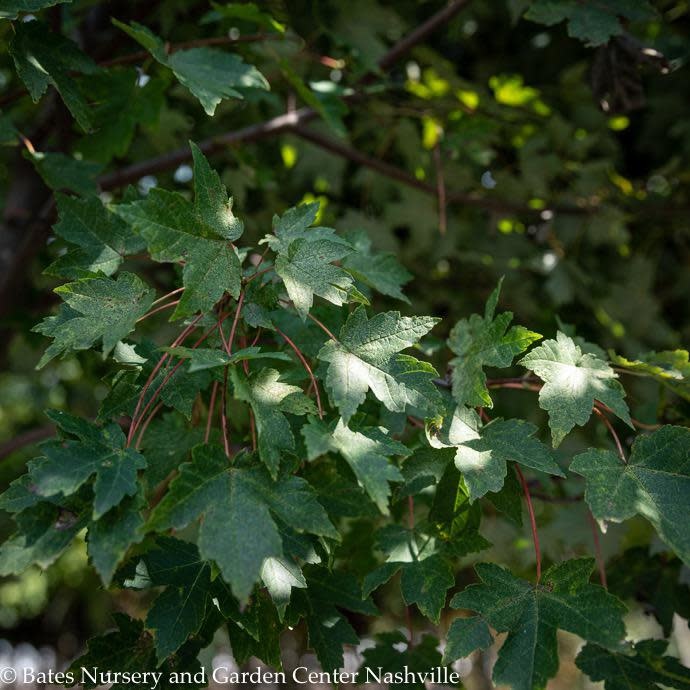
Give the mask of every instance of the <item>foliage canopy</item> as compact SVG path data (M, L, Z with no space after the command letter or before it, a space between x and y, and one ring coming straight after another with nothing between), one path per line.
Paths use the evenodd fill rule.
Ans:
M44 388L28 413L0 415L0 432L17 433L45 408L55 431L32 460L17 453L0 506L13 520L0 551L0 574L20 580L35 566L50 570L81 544L108 597L134 596L140 616L116 615L116 629L94 638L74 665L194 671L204 650L223 629L239 664L253 657L280 668L280 635L296 628L327 672L343 666L343 645L357 645L379 617L388 628L362 656L362 667L427 669L485 652L505 632L491 678L516 690L543 689L559 671L559 629L585 639L576 667L608 688L690 687L690 674L661 641L629 634L629 612L645 606L668 639L674 613L688 618L686 568L690 566L690 464L688 332L687 207L690 136L685 109L688 10L682 2L541 0L401 2L158 3L8 0L0 3L2 185L5 221L0 286L10 327L28 350L9 349L5 358ZM394 630L406 619L407 637ZM47 394L52 381L64 395Z

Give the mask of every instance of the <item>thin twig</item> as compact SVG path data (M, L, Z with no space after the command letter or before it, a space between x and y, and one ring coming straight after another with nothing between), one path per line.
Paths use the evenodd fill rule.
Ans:
M357 149L325 136L299 123L292 128L293 133L327 151L375 171L390 178L435 197L439 196L437 186L423 181L403 170L382 160L368 156ZM494 198L478 196L462 192L448 192L444 191L445 197L444 202L508 213L528 213L532 215L540 213L522 204ZM580 214L588 212L586 208L574 206L560 206L550 205L549 209L563 213L571 213Z
M235 315L232 326L230 334L228 341L228 346L227 351L228 355L232 355L232 349L235 337L241 311L244 301L246 292L242 291L239 298L237 303Z
M243 142L253 141L285 131L316 118L320 114L312 108L307 107L297 110L293 110L264 122L202 141L198 146L205 155L211 154L228 146ZM131 165L102 177L99 182L102 189L107 190L123 186L136 181L145 175L153 174L174 168L191 159L191 150L186 146L165 154ZM422 42L433 32L442 26L471 0L456 0L448 6L432 16L421 25L394 45L379 61L378 66L381 71L386 72L416 45ZM360 81L365 83L373 79L374 74Z
M135 449L139 449L144 435L149 425L155 416L161 408L163 406L163 402L159 402L141 426L138 438L135 445Z
M153 404L164 387L186 360L182 358L165 377L139 415L137 417L137 409L132 419L127 444L129 446L138 426L141 422L141 420ZM196 349L199 345L207 339L216 328L216 324L209 329L192 345L192 349ZM145 390L141 392L137 407L139 409ZM195 324L203 315L199 315L190 325ZM146 388L153 379L150 375ZM176 340L175 344L180 344ZM159 366L163 360L162 357Z
M598 568L601 583L604 588L608 589L606 572L601 547L599 533L599 528L590 510L587 510L587 517L590 524L594 543L595 556Z
M525 498L529 516L534 546L536 562L536 584L539 584L541 577L541 557L540 546L534 510L528 485L522 472L517 462L514 466L521 484Z
M147 379L139 396L131 421L129 432L127 438L127 446L129 446L133 440L139 413L141 407L147 391L158 372L166 361L171 355L167 352L163 354ZM197 322L202 318L201 314L194 319L172 343L170 347L175 347L181 344L194 329Z
M179 294L185 290L183 286L167 293L153 302L151 306L155 306L168 299L173 297L178 294Z
M145 320L151 316L157 313L175 306L179 304L181 300L175 300L173 302L161 305L151 310L136 320L136 323L138 323Z
M227 425L227 392L228 380L229 364L224 369L223 383L221 407L221 420L222 434L225 453L229 461L231 459L228 430Z
M596 407L592 409L602 420L608 430L614 441L619 455L624 464L627 464L627 460L622 444L618 435L605 413Z
M415 518L414 511L415 507L413 495L409 495L407 504L408 508L408 527L411 533L409 538L414 541ZM408 630L409 647L412 647L414 643L414 634L412 622L411 607L407 604L405 608L406 612L406 618ZM416 556L416 553L411 555Z
M276 327L277 332L296 354L308 374L311 381L311 387L313 387L315 394L319 417L323 419L324 414L321 402L318 385L312 370L309 364L301 351L295 343L282 331Z
M207 444L209 440L215 404L219 384L218 380L213 383L209 405L207 421L205 430L204 443Z
M311 314L307 313L308 318L318 325L329 337L336 342L338 342L338 340L334 334L317 318Z
M26 446L37 443L51 437L55 434L55 425L49 424L23 432L17 435L12 439L4 443L0 448L0 460L3 460L10 455Z

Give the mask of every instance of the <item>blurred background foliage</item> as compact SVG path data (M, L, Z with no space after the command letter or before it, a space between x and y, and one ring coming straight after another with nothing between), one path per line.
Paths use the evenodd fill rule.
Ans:
M269 0L255 5L176 0L155 2L79 0L46 10L41 16L109 70L107 79L97 73L79 78L79 86L92 108L94 132L86 134L73 123L53 90L36 105L21 88L6 47L13 30L9 21L0 22L0 205L3 216L0 351L0 483L4 486L21 473L37 442L51 432L41 411L50 406L93 417L107 392L105 364L92 352L55 361L39 372L33 370L47 342L30 328L54 307L56 279L42 270L65 252L65 243L49 230L54 217L35 218L53 188L89 186L99 174L104 195L118 199L124 188L111 173L185 147L310 105L319 114L313 122L219 148L209 157L233 195L250 244L270 230L272 215L301 201L320 200L322 223L344 230L365 231L375 249L394 253L411 275L404 312L443 316L435 335L439 343L458 319L480 310L501 275L505 277L501 300L520 323L551 338L559 326L626 358L679 348L690 339L690 153L689 4L684 0L659 0L624 18L609 14L594 27L605 34L585 35L574 19L544 24L540 0L474 0L384 71L377 64L390 48L445 5L437 0ZM111 603L89 570L83 546L72 547L46 575L32 569L0 584L0 623L14 639L53 640L58 629L65 658L73 654L86 636L108 627ZM169 72L146 54L130 59L141 47L110 22L112 18L143 23L170 44L229 35L235 51L267 77L271 91L250 90L244 100L222 101L211 118ZM540 505L544 551L562 555L591 550L589 526L577 507L560 510ZM683 423L689 414L686 396L676 399L654 380L626 377L632 413L638 420ZM127 180L144 192L155 184L191 193L191 169L185 162L136 174ZM488 537L518 569L532 563L526 533L501 521ZM641 522L633 521L606 536L606 555L650 538ZM173 284L173 269L135 257L127 261L161 291ZM504 416L529 406L536 421L544 421L529 394L500 391L495 398ZM577 434L604 438L605 428L592 425L570 436L560 453L582 445ZM689 371L681 353L661 365L670 376ZM165 341L164 321L150 327L152 337ZM364 540L353 527L351 549L364 549ZM377 301L376 308L401 308L393 299Z

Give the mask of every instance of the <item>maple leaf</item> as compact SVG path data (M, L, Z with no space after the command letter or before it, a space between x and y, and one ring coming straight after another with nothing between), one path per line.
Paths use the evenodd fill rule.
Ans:
M61 256L46 269L46 273L72 278L85 278L99 272L109 275L113 274L121 264L125 256L144 250L145 244L141 238L132 232L130 227L106 208L97 197L88 197L83 199L57 194L56 199L59 217L59 221L53 228L54 232L68 242L78 247Z
M539 376L545 382L539 393L539 405L548 412L554 447L558 445L575 425L584 425L591 415L595 400L606 405L633 429L625 399L625 392L612 368L603 360L591 353L584 354L571 338L559 332L556 340L548 340L527 354L519 363Z
M154 600L146 619L146 627L154 632L154 639L157 657L161 662L178 650L190 636L198 632L205 618L208 606L212 605L211 564L200 557L197 547L193 544L169 537L161 537L156 540L156 547L144 553L142 560L145 566L149 584L156 587L165 585L165 590Z
M557 629L565 630L605 647L615 647L626 633L622 618L625 608L622 603L603 588L588 582L594 567L594 559L574 559L553 566L546 571L537 585L515 577L507 570L495 564L481 563L474 567L482 583L472 585L456 595L451 602L452 607L476 611L486 625L498 632L507 632L508 636L500 650L493 674L493 683L509 685L514 690L542 690L558 670ZM479 621L473 621L480 628L474 640L486 643L485 633Z
M438 374L431 365L408 355L397 354L402 350L416 344L440 320L432 317L402 317L399 312L379 313L369 320L364 307L357 307L340 330L338 341L329 340L320 351L317 358L328 363L325 385L346 424L364 400L369 389L390 411L403 412L408 404L427 410L438 402L439 396L431 380Z
M201 687L200 683L178 681L186 675L192 679L203 670L197 657L201 648L211 641L205 636L186 644L173 656L161 664L157 661L153 638L149 632L144 629L144 622L130 617L122 613L114 613L113 618L118 628L88 641L86 652L76 659L68 669L76 678L81 678L83 668L105 671L111 670L129 674L161 672L160 681L157 685L157 690L190 690ZM111 690L129 690L131 683L123 681L111 683ZM88 690L98 687L101 683L90 681L87 675L84 680L83 687ZM178 674L176 683L174 674Z
M86 100L73 76L74 72L93 73L98 70L96 64L69 39L51 32L45 24L39 21L13 23L13 35L9 48L18 74L26 86L33 101L37 102L44 93L49 85L53 85L59 93L63 101L82 129L89 131L92 127L92 116ZM12 12L12 7L7 11Z
M666 351L645 353L632 360L625 358L614 353L610 353L612 363L630 371L650 376L662 383L675 393L690 402L690 362L688 350L677 349Z
M332 571L318 567L310 567L305 569L307 588L297 590L294 594L288 612L288 619L292 625L300 618L306 618L309 646L313 648L323 669L330 672L342 667L344 661L343 644L356 645L360 642L357 634L347 619L340 613L340 609L371 616L378 615L378 609L364 593L357 579L351 573Z
M292 475L273 482L264 468L228 467L227 458L220 447L201 445L192 450L192 462L182 464L165 497L152 512L147 525L148 530L161 531L170 528L180 529L203 515L197 543L202 557L217 563L223 576L239 599L246 601L255 583L259 581L265 559L284 555L281 536L272 514L296 530L334 538L338 535L306 481Z
M339 452L349 464L359 483L366 491L382 513L388 514L388 499L391 493L389 483L402 481L403 477L397 467L388 462L388 458L395 456L406 457L411 453L406 446L391 438L380 429L374 428L366 428L355 431L349 429L341 419L328 425L313 418L302 429L310 461L330 451Z
M84 528L88 521L84 514L79 515L63 509L47 501L41 501L19 512L14 518L17 528L16 532L0 546L0 577L12 574L21 575L33 563L46 570L72 542L78 533Z
M89 524L87 534L87 549L92 564L106 587L110 585L118 565L123 561L129 548L134 544L138 543L144 538L142 511L146 504L143 496L143 492L139 486L137 494L131 498L124 498L117 506Z
M626 464L612 451L591 449L576 456L570 466L570 470L586 478L585 498L597 520L619 522L638 514L648 519L661 537L686 564L690 564L690 534L687 527L690 522L690 510L687 499L690 494L690 429L676 426L665 426L650 434L638 437L633 444L630 459Z
M514 326L508 329L513 317L512 312L504 312L495 317L494 315L503 280L503 278L487 300L483 317L475 314L458 322L451 331L448 341L448 346L457 356L450 361L452 372L452 391L456 402L461 405L493 407L493 403L486 385L486 376L483 370L483 366L506 367L510 366L515 356L528 348L535 341L543 337L521 326Z
M584 42L591 47L607 43L611 38L624 32L621 18L634 21L653 18L655 12L652 6L644 0L637 2L630 2L626 0L609 0L583 4L573 0L533 0L524 16L533 21L550 26L566 20L568 25L568 35Z
M275 271L282 279L288 294L303 321L312 307L314 295L322 297L328 301L339 306L345 303L351 298L364 299L354 288L352 278L348 272L332 263L352 253L353 249L349 243L337 236L332 228L312 227L318 213L319 203L310 203L287 210L281 217L273 216L273 235L267 235L262 241L277 253L275 261Z
M343 259L342 266L359 281L381 293L409 303L408 299L402 292L401 288L412 279L412 275L403 267L393 253L371 253L371 241L366 233L361 230L348 232L345 237L351 245L354 251Z
M365 577L363 587L364 594L368 595L389 580L401 569L401 590L405 603L409 605L416 604L421 612L434 622L438 623L441 611L445 605L447 590L453 586L455 580L447 560L436 549L435 539L393 524L380 530L377 536L377 548L386 554L387 558L385 563Z
M391 681L385 683L386 687L407 690L424 690L428 687L426 681L434 670L443 664L438 647L438 640L432 635L426 634L412 646L401 631L391 631L375 635L376 645L363 650L363 665L359 671L359 678L369 678L369 672L372 678L386 680L390 677ZM400 682L394 682L400 677Z
M29 472L37 493L42 496L69 495L74 493L95 474L94 491L93 519L98 519L119 503L126 496L134 495L138 490L137 472L146 467L146 459L133 448L125 448L126 437L118 425L110 424L97 432L98 436L76 432L80 440L50 441L40 446L44 456L29 463Z
M71 2L71 0L6 0L0 10L0 19L16 19L20 12L36 12L42 9L67 2Z
M154 293L137 275L122 272L115 280L107 277L83 279L57 287L54 291L64 299L56 315L45 318L33 330L54 339L39 361L37 368L41 368L58 355L72 351L88 349L101 339L103 356L107 356L118 342L134 329L137 319L147 312L153 301Z
M661 690L661 688L676 688L681 690L690 688L690 669L682 665L677 658L663 655L669 642L663 640L647 639L628 645L624 653L607 649L598 645L589 643L581 650L576 659L576 665L594 681L604 681L604 690Z
M314 404L302 391L299 387L279 381L280 374L277 370L265 368L246 377L236 369L230 371L236 398L249 403L254 413L258 442L259 455L275 479L278 474L281 456L285 452L295 451L294 437L285 413L300 415L317 412Z
M456 447L455 465L462 474L471 502L490 492L498 492L503 488L508 469L508 462L515 462L527 467L561 477L565 476L555 460L553 452L537 439L533 438L538 428L523 420L513 419L505 420L498 418L482 427L478 416L474 410L466 407L457 407L451 416L445 418L441 430L427 436L433 447Z
M183 279L185 290L173 314L173 318L179 318L196 312L209 310L227 290L233 297L239 297L241 274L240 260L231 242L239 238L244 226L232 213L232 203L217 174L211 169L201 151L190 141L194 162L195 198L192 204L180 194L157 188L152 189L144 200L118 205L114 208L115 212L134 227L146 240L153 260L163 262L184 262Z
M269 85L265 78L254 66L246 64L240 56L204 46L167 53L164 41L144 26L135 22L128 25L113 19L113 23L142 45L161 64L172 70L179 82L187 88L199 100L207 114L212 116L218 104L225 98L243 99L242 90L247 89L269 90Z
M467 618L458 618L454 619L448 631L446 645L443 655L443 663L447 664L457 659L467 657L476 649L487 650L493 643L493 639L485 621L479 615Z

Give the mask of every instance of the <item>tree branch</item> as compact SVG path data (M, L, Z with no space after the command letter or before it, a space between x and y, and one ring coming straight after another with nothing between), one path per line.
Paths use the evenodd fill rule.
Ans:
M202 141L198 146L206 156L227 146L258 140L292 129L317 117L318 113L311 108L305 107L270 119L266 122L244 128ZM103 176L100 180L101 189L108 190L123 186L139 179L145 175L158 173L175 167L190 160L192 155L189 147L182 147L166 154L137 163ZM434 15L392 47L378 62L378 66L381 71L386 72L416 45L422 42L433 32L442 26L472 0L456 0ZM368 75L361 83L366 83L376 75Z
M38 427L19 434L10 440L0 446L0 460L3 460L16 451L21 449L26 446L32 445L51 437L55 434L55 425L49 424L44 426Z
M436 186L420 180L403 170L379 159L370 157L358 150L345 145L340 142L322 135L309 128L298 125L291 130L298 136L334 154L352 161L408 186L419 190L435 197L439 196ZM447 190L445 201L449 203L486 209L500 212L513 213L527 213L534 214L539 212L522 204L499 199L478 196L457 191ZM587 213L587 209L579 207L572 207L548 206L552 210L564 213Z
M204 140L197 145L205 155L210 155L223 148L241 143L259 140L293 128L301 123L305 123L315 118L318 114L312 109L307 107L277 116L259 124L253 125ZM109 190L124 186L138 180L143 176L157 173L174 168L190 160L192 156L190 148L185 146L156 157L142 161L112 172L100 178L99 183L103 190Z
M443 9L433 15L397 43L379 60L378 65L383 72L387 71L411 50L415 46L423 42L434 32L442 27L471 2L471 0L453 0Z

